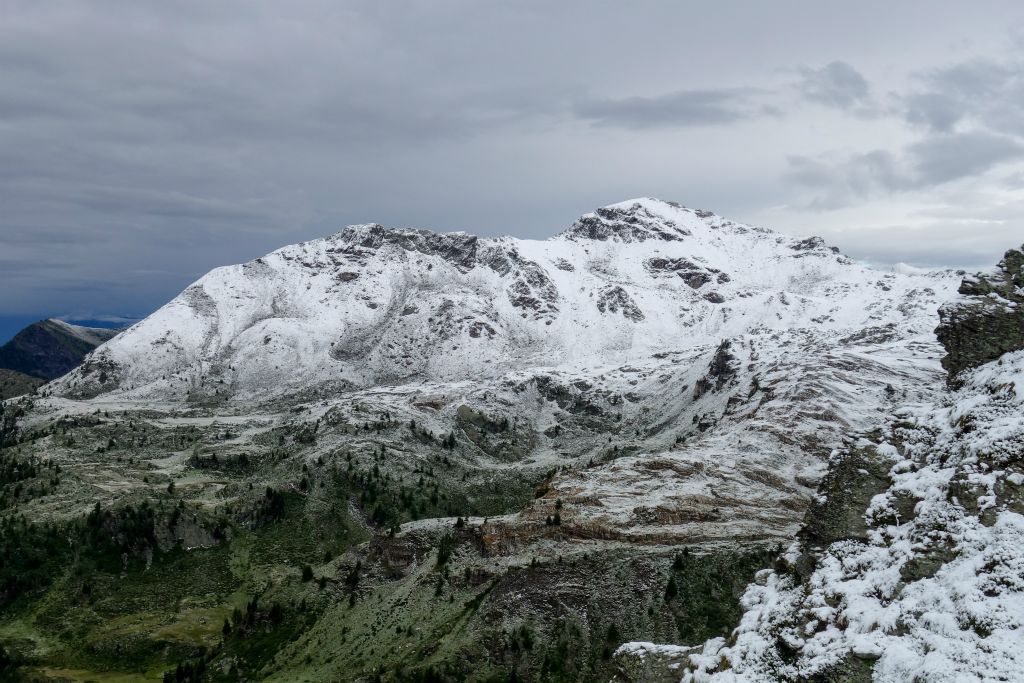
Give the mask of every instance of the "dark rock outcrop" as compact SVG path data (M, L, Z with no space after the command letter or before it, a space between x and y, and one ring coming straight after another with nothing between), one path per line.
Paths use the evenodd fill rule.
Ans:
M625 290L619 286L615 286L600 293L597 298L597 308L603 313L617 313L621 311L622 315L628 319L635 321L640 321L646 318L644 314Z
M603 207L578 219L563 235L570 239L585 239L602 241L615 240L626 242L641 242L653 239L667 241L678 241L690 236L690 232L663 217L654 214L640 204L636 203L628 207L620 206Z
M1024 349L1024 247L1008 251L993 272L964 278L959 290L964 299L940 309L940 323L935 334L948 352L941 362L953 382L959 373L996 359L1006 352Z
M871 449L859 449L855 448L843 454L831 464L829 470L819 486L819 497L812 503L805 518L806 525L799 535L812 546L824 547L835 541L853 539L866 541L868 529L864 514L874 496L887 490L890 484L889 471L892 465L890 460L880 456Z

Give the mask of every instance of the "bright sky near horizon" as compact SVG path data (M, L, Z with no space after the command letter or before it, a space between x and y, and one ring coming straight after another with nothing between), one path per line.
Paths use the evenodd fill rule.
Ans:
M2 0L0 32L0 319L142 317L213 266L249 260L272 249L362 222L531 237L552 236L592 208L637 196L658 196L794 235L819 234L851 256L880 263L981 266L1024 241L1024 5L1012 2L489 2L436 0L404 2L52 2Z

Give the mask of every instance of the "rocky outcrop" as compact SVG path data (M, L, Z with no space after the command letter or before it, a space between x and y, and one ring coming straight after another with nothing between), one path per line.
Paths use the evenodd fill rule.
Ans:
M616 313L620 312L625 318L635 321L641 321L646 317L629 295L622 287L617 286L608 289L601 292L597 298L597 307L600 312L605 313Z
M831 464L828 472L819 487L819 495L812 503L807 513L801 537L813 546L823 547L840 540L867 540L868 528L864 515L873 497L888 489L891 482L888 473L892 465L891 459L880 456L873 448L853 448L837 457Z
M451 263L464 272L468 271L477 265L479 241L478 237L464 233L436 233L431 231L418 229L388 229L378 223L368 225L348 227L338 235L341 239L354 245L375 250L389 244L397 246L404 250L417 252L427 255L436 255Z
M702 265L686 258L675 258L655 257L647 260L644 265L649 272L656 276L662 275L677 276L693 289L700 289L703 285L716 281L720 284L730 281L730 277L719 269Z
M642 242L648 240L679 241L691 235L689 231L653 213L638 202L631 205L615 205L597 209L594 213L584 215L561 235L567 238L604 241L615 240L623 242ZM680 205L669 202L669 204L681 209Z
M1007 352L1024 348L1024 247L1007 251L995 270L990 273L981 273L964 279L959 290L963 299L940 310L941 322L935 332L948 353L942 362L953 381L962 371L973 368L995 359Z

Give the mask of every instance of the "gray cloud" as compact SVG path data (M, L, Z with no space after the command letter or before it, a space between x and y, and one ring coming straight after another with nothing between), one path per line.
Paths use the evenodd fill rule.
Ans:
M1022 157L1024 146L1016 139L983 131L966 131L968 132L946 134L929 137L908 147L908 155L913 165L912 184L916 186L936 185L966 177L985 173L1001 163Z
M754 92L750 89L723 89L719 90L687 90L654 97L631 97L620 99L586 100L576 104L574 110L575 116L601 126L617 126L636 129L668 127L684 127L728 124L769 113L773 110L754 101Z
M836 209L890 193L918 192L962 180L976 180L1024 157L1024 65L1017 62L974 58L913 74L914 89L892 95L898 106L891 113L898 112L917 132L917 139L893 150L877 150L852 154L789 155L786 178L798 185L813 189L815 193L807 205L816 210ZM824 101L845 106L868 97L868 86L859 75L848 79L856 96L847 97L842 87L833 98L828 88L820 88ZM813 73L825 79L828 68Z
M870 99L870 89L867 81L853 66L841 61L832 61L820 69L804 68L800 70L802 78L797 88L806 99L828 106L849 110L867 105Z
M906 120L912 124L925 126L936 132L948 132L958 125L976 126L1007 134L1024 135L1024 64L1016 61L1001 61L975 58L967 61L926 71L915 76L920 87L902 97Z
M905 115L908 122L917 125L923 125L937 132L947 132L953 129L954 125L960 121L966 113L966 109L961 102L947 94L938 92L912 93L904 98L906 110Z
M793 154L787 158L786 179L794 184L812 189L815 193L807 206L815 210L829 210L847 206L856 201L871 196L880 189L903 189L910 183L900 169L894 156L885 150L875 150L839 159L829 155L814 157Z
M856 201L886 193L927 189L966 178L982 175L1004 163L1024 158L1024 144L1013 138L981 131L930 135L908 146L897 155L885 150L877 150L845 157L825 156L813 157L793 155L788 158L787 178L793 183L813 189L817 192L808 205L818 211L848 206Z

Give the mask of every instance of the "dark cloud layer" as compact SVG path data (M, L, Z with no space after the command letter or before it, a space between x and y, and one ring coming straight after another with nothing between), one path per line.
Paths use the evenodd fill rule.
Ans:
M212 266L250 259L284 244L327 234L345 224L364 221L530 237L553 235L584 210L632 196L657 195L785 230L824 232L849 251L885 261L886 243L876 234L849 229L849 210L906 196L928 207L963 185L961 211L1002 206L993 224L1016 218L1010 175L1020 170L1024 114L1023 72L1006 37L1024 11L1011 3L993 3L986 11L949 2L918 8L874 1L851 6L794 3L547 2L481 3L464 0L414 0L404 3L308 1L304 2L7 1L0 34L0 315L129 316L150 312ZM936 212L926 219L936 232L962 231L980 254L1002 250L1002 234L982 235ZM965 250L928 253L926 258L953 264ZM893 210L893 225L909 217Z
M1024 143L1013 137L975 130L964 132L941 132L927 136L895 154L885 150L875 150L839 159L828 157L789 156L788 178L795 183L824 191L811 204L818 209L832 208L881 194L934 188L953 181L982 175L1004 163L1024 158Z
M631 97L619 99L588 100L577 103L574 109L575 116L599 125L639 129L665 127L684 127L728 124L772 112L769 107L757 103L755 97L756 93L749 89L717 90L687 90L654 97Z

